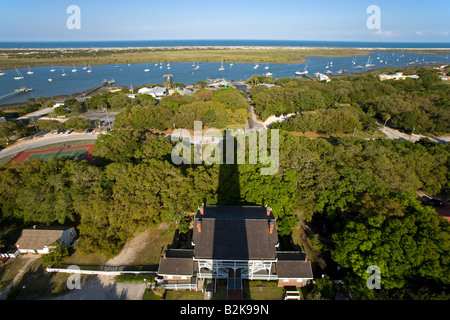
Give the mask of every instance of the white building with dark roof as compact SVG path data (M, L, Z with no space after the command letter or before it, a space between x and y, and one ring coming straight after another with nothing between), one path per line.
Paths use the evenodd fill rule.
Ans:
M192 239L193 250L166 250L161 257L158 272L159 283L169 288L187 288L196 290L198 283L204 280L212 280L223 279L227 280L229 290L241 290L242 279L255 280L273 280L278 281L278 286L305 286L313 277L311 264L305 254L300 252L289 252L281 251L279 247L276 220L269 208L257 206L201 206L194 219L194 227Z
M32 253L45 254L49 253L53 247L51 246L57 242L63 243L69 246L76 236L77 235L76 231L74 227L35 227L28 229L23 229L19 238L16 243L17 249L22 253Z

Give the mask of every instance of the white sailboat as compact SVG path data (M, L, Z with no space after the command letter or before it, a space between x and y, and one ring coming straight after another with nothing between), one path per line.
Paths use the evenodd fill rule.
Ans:
M0 69L0 76L2 76L6 75L6 73L1 71Z
M87 73L91 73L92 71L92 69L90 65L88 65Z
M374 65L375 64L371 64L370 61L370 55L367 62L368 63L364 66L369 67L373 67Z
M55 72L55 70L53 66L51 66L50 72Z
M267 62L265 69L268 70L269 68L268 64Z
M232 63L230 63L230 67L233 67L234 64Z
M84 61L85 67L84 65L83 70L87 70L88 67L87 66L85 62Z
M298 75L303 75L308 74L307 68L307 64L306 63L304 70L305 71L296 71L295 74Z
M24 79L23 75L16 69L18 68L15 68L17 75L18 76L14 77L14 80L20 80Z
M149 72L150 70L148 67L148 65L146 65L146 69L144 69L144 72Z
M61 74L63 77L67 75L66 74L63 68L62 69L62 74Z
M219 71L224 71L225 69L223 65L223 60L219 69Z
M197 66L193 69L195 70L199 70L200 66L199 67L199 62L197 62Z
M78 71L74 65L72 71L74 73Z
M54 80L50 78L49 77L48 81L51 82Z
M256 62L254 68L255 69L257 69L259 66Z
M30 75L34 74L33 70L32 72L29 66L28 68L28 72L26 73Z
M266 75L266 77L269 77L274 75L270 72L268 72L264 75Z

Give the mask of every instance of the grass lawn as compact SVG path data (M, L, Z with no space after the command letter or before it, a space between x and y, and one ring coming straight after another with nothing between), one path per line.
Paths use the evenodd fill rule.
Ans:
M262 292L260 292L260 287L257 285L247 285L246 286L244 282L243 289L243 300L284 300L284 288L275 286L262 286Z
M27 259L25 259L20 256L18 258L14 258L10 259L4 264L0 267L0 291L3 291L10 283L13 279L19 272L20 269L24 266L27 261Z
M146 242L145 247L136 254L132 264L139 265L154 266L154 270L158 270L157 269L162 252L172 243L175 232L174 227L170 226L165 229L159 229L153 230L149 233L149 237Z
M76 245L74 253L64 260L63 264L78 265L80 266L85 265L101 265L105 263L108 259L105 257L101 255L97 254L91 254L87 255L83 253L76 249Z
M153 293L152 290L145 290L143 295L142 300L161 300L161 297Z
M204 300L204 295L205 294L200 291L178 290L167 290L165 296L165 300Z

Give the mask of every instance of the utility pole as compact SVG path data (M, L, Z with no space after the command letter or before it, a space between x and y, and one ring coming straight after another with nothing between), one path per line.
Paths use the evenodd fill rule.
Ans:
M414 132L415 128L413 127L410 137L409 141L411 141L412 136Z
M108 124L110 131L111 129L111 124L109 120L109 115L107 109L106 111Z

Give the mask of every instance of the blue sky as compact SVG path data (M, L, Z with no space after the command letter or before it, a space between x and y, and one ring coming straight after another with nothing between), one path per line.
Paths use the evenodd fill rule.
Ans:
M38 0L16 0L12 1L0 0L0 41L81 41L114 40L211 39L258 39L357 41L428 42L450 42L450 1L446 0L413 1L397 0L343 0L339 1L323 0L277 0L242 1L230 0L225 1L173 0L166 1L142 0L125 1L107 0ZM65 24L70 15L66 13L68 5L78 5L81 11L81 30L69 30ZM369 5L378 5L381 11L381 30L369 30L365 24L370 15L365 11Z

